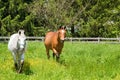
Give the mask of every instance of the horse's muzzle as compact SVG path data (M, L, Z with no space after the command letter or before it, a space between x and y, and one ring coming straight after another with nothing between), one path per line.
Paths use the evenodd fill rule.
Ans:
M64 40L61 40L61 43L64 43Z
M25 50L25 46L23 45L21 45L19 49L20 51L24 51Z

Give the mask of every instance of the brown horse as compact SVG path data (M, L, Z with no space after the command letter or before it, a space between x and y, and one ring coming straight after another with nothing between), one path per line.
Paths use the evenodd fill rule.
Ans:
M53 59L56 55L56 61L59 61L60 56L62 49L64 45L64 43L66 32L66 27L62 26L57 30L59 31L53 32L48 32L45 37L44 43L46 48L46 51L48 59L50 58L49 51L50 50L54 51L53 52Z

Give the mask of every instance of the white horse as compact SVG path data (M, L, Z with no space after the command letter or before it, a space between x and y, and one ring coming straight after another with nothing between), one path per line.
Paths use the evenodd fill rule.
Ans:
M24 30L19 30L18 33L11 35L10 39L8 43L8 48L12 53L12 54L14 61L14 65L18 73L21 73L24 62L24 54L26 46L26 37L24 33Z

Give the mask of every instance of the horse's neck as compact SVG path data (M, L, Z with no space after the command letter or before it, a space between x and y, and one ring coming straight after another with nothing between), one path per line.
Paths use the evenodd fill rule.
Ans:
M58 42L60 42L60 40L59 35L57 30L55 37L56 36Z

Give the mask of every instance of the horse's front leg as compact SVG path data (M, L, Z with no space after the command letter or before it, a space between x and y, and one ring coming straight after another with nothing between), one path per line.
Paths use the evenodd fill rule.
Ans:
M57 50L53 48L53 54L57 55L56 56L56 61L60 62L59 61L60 55L58 50L57 52Z
M12 52L12 54L14 61L14 66L17 71L18 69L18 64L16 56L16 53L14 52Z
M60 55L59 52L56 56L56 61L59 62Z
M60 48L56 51L58 51L58 54L56 56L56 61L58 61L59 63L60 56L62 49Z
M24 62L24 53L22 53L19 57L19 68L18 73L21 73L22 71L23 66Z

